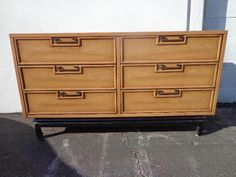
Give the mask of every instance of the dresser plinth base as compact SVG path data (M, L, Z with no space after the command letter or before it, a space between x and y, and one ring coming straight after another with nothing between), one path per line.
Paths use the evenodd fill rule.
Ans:
M159 117L158 119L153 117L147 118L127 118L123 119L119 118L105 119L100 118L100 119L96 118L96 119L92 118L88 119L78 118L74 119L61 119L63 118L57 119L56 119L34 118L35 131L36 137L40 140L44 138L43 132L41 128L44 127L63 127L67 128L74 127L85 126L94 125L104 127L105 125L126 126L146 126L151 125L153 128L153 125L161 126L166 125L175 124L173 125L186 124L195 124L196 126L196 130L195 134L196 136L200 136L203 134L204 124L208 119L208 117L204 116L200 116L196 117L190 116L192 117L184 118L167 118L165 117L161 118Z

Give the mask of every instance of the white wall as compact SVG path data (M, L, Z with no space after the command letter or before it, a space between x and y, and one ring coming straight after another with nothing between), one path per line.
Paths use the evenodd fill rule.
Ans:
M224 64L223 69L219 99L220 102L236 102L236 0L206 0L205 5L204 29L211 30L220 30L224 29L228 30L228 35L226 47Z
M21 111L21 109L16 80L12 57L10 48L9 33L22 33L63 32L97 32L101 31L105 32L112 31L172 31L191 29L192 30L201 30L202 24L202 20L203 0L193 0L189 4L190 0L69 0L1 0L0 3L0 112L16 112Z

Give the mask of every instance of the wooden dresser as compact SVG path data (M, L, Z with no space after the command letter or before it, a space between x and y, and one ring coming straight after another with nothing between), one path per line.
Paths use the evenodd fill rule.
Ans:
M106 118L147 117L172 116L202 116L215 114L220 81L227 31L200 31L198 32L148 32L104 33L42 34L10 34L16 71L24 116L28 118Z

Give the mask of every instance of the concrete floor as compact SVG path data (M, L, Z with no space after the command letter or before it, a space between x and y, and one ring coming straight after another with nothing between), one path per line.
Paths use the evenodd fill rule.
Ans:
M205 127L205 135L197 138L194 134L194 126L184 126L161 128L131 128L119 127L114 130L110 128L97 129L89 127L81 129L77 129L64 131L64 128L44 128L43 131L47 136L44 141L39 141L35 137L32 121L23 119L20 114L0 114L0 177L72 177L76 176L91 177L163 177L236 177L236 105L226 105L218 108L216 119L207 123Z

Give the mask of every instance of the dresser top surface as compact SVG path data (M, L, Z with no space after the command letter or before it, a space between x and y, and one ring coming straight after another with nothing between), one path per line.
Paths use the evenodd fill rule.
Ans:
M227 34L227 31L225 30L208 30L206 31L163 31L157 32L159 31L141 32L90 32L72 33L12 33L8 35L11 37L31 37L54 36L126 36L145 35L149 36L154 35L201 35L216 35Z

